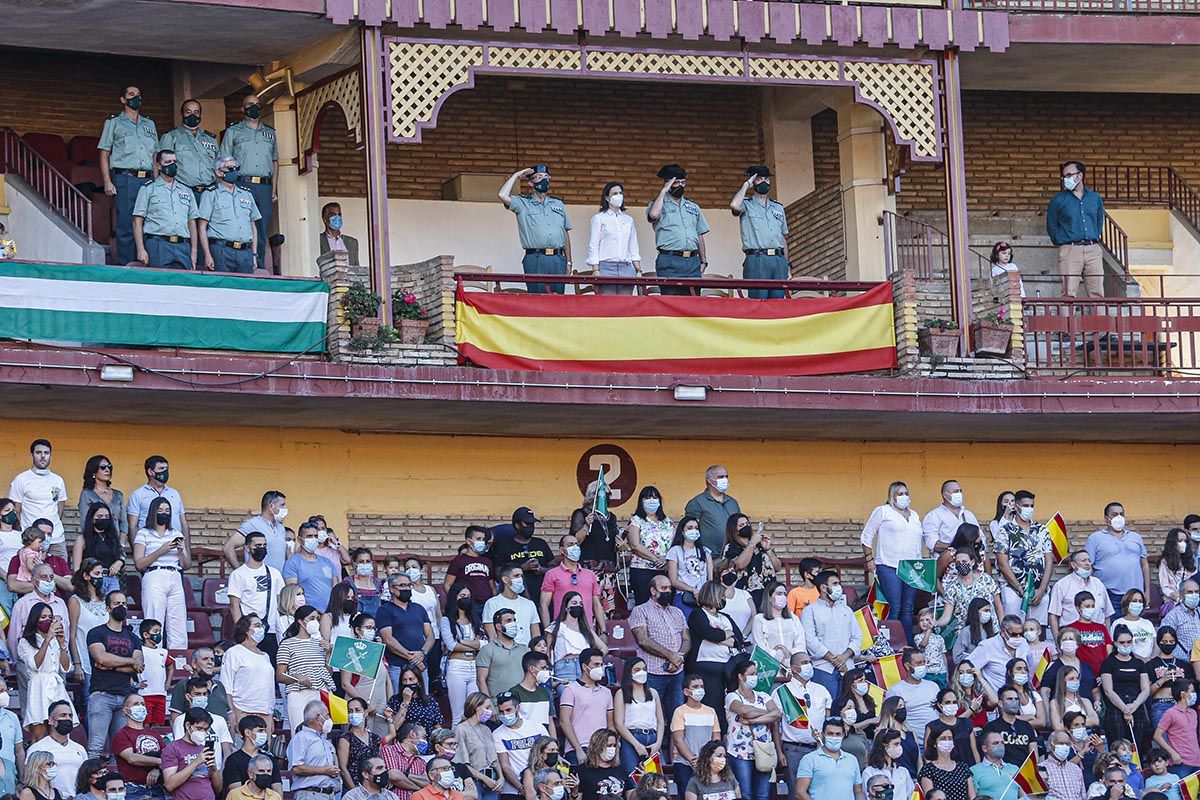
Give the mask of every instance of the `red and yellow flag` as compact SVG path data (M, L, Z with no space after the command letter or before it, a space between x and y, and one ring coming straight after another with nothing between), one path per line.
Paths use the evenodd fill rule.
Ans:
M330 692L320 691L320 698L327 707L330 713L331 721L335 724L344 724L349 721L348 714L348 705L346 700Z
M1184 800L1200 800L1200 772L1196 772L1184 778L1178 785L1178 787Z
M926 800L926 796L924 791L918 782L914 786L913 792L910 800Z
M892 284L888 281L856 296L769 301L691 296L530 295L501 293L457 292L455 334L460 360L488 368L552 371L774 375L821 375L893 368L897 365Z
M871 611L869 606L865 606L854 613L859 626L862 640L861 643L861 650L865 651L871 647L878 636L878 626L875 618Z
M630 778L636 783L643 777L648 774L663 773L660 754L658 753L649 758L644 760L634 771L630 773Z
M1045 650L1036 667L1033 676L1033 689L1040 689L1042 679L1051 662L1049 655L1049 650Z
M1014 778L1015 783L1027 794L1031 795L1048 793L1049 790L1039 772L1035 753L1031 752Z
M1061 513L1056 512L1048 521L1046 525L1056 563L1063 560L1069 554L1070 548L1067 532L1067 527Z
M872 665L876 684L885 690L906 678L906 671L901 660L901 655L897 654L880 659Z
M869 609L876 619L881 621L887 618L890 609L890 605L888 599L884 594L877 580L869 590L864 608Z

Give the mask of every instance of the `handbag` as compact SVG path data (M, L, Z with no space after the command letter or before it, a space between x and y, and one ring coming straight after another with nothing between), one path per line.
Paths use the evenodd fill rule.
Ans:
M772 773L775 769L778 763L778 755L773 741L760 741L756 739L752 741L754 753L754 764L757 772Z

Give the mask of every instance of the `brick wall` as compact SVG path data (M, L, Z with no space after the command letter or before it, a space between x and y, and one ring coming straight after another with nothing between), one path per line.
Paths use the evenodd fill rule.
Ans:
M689 196L705 207L725 206L748 164L763 161L758 90L739 86L712 86L659 82L630 82L545 79L516 81L505 78L482 77L475 88L454 93L442 107L437 128L424 131L422 144L388 146L390 196L441 200L443 183L462 173L509 173L533 163L548 163L555 177L552 192L570 203L596 203L603 185L608 179L623 180L630 205L648 203L663 185L654 175L663 163L678 161L690 171ZM331 117L325 123L319 151L319 185L322 196L365 196L364 155L343 138L344 123Z
M840 184L836 181L816 189L786 208L789 232L787 238L792 275L796 278L813 277L844 280L846 273L845 229Z
M838 129L836 112L830 108L811 118L811 128L814 168L814 185L818 188L834 183L840 183L840 161L837 134Z
M166 62L140 58L131 58L74 52L69 55L5 48L0 50L0 83L4 88L4 102L0 104L0 126L14 128L19 134L31 131L59 134L68 140L75 135L99 136L105 119L121 110L118 99L125 85L136 84L141 88L144 100L142 113L156 121L161 135L174 126L172 94L169 66Z

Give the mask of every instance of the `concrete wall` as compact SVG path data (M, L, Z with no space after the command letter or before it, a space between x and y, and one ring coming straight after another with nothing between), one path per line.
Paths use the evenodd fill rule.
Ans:
M5 177L6 196L10 211L5 224L8 230L7 236L17 243L19 257L23 260L83 264L103 264L103 254L99 246L87 241L85 237L59 217L21 178L10 175Z

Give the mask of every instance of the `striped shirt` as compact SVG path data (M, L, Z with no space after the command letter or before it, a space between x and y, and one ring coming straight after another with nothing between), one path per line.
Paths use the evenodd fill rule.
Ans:
M333 692L334 686L324 651L319 640L312 637L305 639L294 636L283 641L278 647L277 662L286 666L286 673L292 677L298 679L308 677L312 683L312 689ZM299 683L293 683L286 686L286 692L302 691L306 688Z

